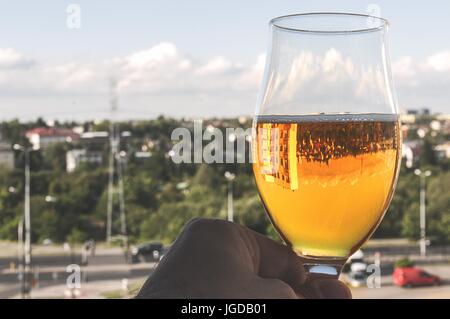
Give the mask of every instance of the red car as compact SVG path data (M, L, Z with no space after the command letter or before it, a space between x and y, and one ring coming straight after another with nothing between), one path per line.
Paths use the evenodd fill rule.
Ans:
M440 277L430 274L423 270L419 268L413 267L403 267L394 269L393 278L393 283L398 286L410 288L411 287L417 286L440 285L441 281Z

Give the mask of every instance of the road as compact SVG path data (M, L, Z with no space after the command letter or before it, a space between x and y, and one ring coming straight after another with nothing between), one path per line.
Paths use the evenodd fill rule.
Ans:
M130 283L134 281L142 282L153 270L155 263L138 264L132 265L126 263L122 252L119 248L98 249L95 258L90 258L88 266L83 266L82 298L100 298L104 292L114 290L121 289L122 280L127 279ZM405 289L394 286L391 279L392 268L387 265L382 268L382 287L370 289L365 287L357 288L352 288L353 297L366 299L381 298L450 298L450 264L434 264L432 265L418 265L431 273L438 275L445 281L441 287L430 287ZM32 297L37 298L63 298L66 287L66 279L70 274L66 272L66 266L75 263L80 263L80 255L72 256L65 254L56 254L48 256L34 256L34 264L39 266L39 286L34 289ZM0 298L13 298L19 296L19 281L16 272L9 269L10 262L15 261L15 257L8 257L2 256L0 260Z
M146 278L151 272L156 263L135 264L131 265L126 263L121 249L115 248L97 250L95 257L89 259L88 265L81 267L82 271L83 285L95 283L116 282L120 284L123 279L131 280ZM33 291L36 295L43 297L39 291L54 286L65 286L68 277L70 273L66 272L67 265L74 264L80 264L80 255L72 256L64 254L60 255L42 256L34 256L33 261L35 268L39 268L38 285ZM17 297L19 293L19 282L17 272L13 271L9 268L10 262L15 261L15 257L0 257L0 298L8 298ZM49 297L59 297L57 296L46 296Z
M365 287L352 288L353 297L357 299L431 299L429 298L438 299L450 299L450 264L443 264L441 265L434 265L420 266L420 267L433 274L440 276L444 281L442 285L438 287L431 287L401 288L393 285L391 275L382 276L381 284L381 288L372 288L372 289Z
M356 288L352 289L352 294L355 299L450 299L450 285L448 284L438 287L419 287L408 289L400 288L392 285L383 287L378 289L360 288Z

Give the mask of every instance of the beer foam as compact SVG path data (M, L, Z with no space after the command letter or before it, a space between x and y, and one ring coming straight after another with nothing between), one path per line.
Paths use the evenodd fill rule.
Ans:
M330 114L286 115L257 115L256 120L257 123L298 123L325 122L392 122L396 122L399 118L398 114L364 113L360 114L343 113L339 114Z

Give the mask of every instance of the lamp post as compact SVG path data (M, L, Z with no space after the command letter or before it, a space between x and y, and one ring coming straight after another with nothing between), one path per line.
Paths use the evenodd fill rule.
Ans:
M234 174L227 171L226 171L224 175L228 182L228 204L227 219L228 221L233 222L234 217L233 200L233 182L236 176Z
M25 158L25 191L24 218L23 216L25 234L24 247L24 270L22 278L22 295L24 298L28 298L30 294L31 288L31 270L32 262L31 239L31 219L30 196L30 153L34 150L38 150L38 148L31 148L27 147L17 144L16 143L13 147L14 150L24 152Z
M25 298L25 293L24 295L25 290L24 269L24 264L23 266L24 260L23 232L24 220L22 215L18 223L17 231L18 241L17 252L18 264L17 269L18 267L18 277L20 281L20 289L22 298ZM17 188L13 186L8 187L8 192L12 194L16 194L17 192Z
M431 171L428 170L424 172L417 168L414 172L416 175L420 177L420 255L425 258L426 254L426 177L429 177L431 175Z
M118 159L117 168L118 175L119 197L120 213L121 235L123 236L124 244L123 242L125 256L127 263L129 259L129 245L127 227L126 218L125 203L124 190L123 175L124 165L126 164L127 154L125 151L120 151L118 155Z

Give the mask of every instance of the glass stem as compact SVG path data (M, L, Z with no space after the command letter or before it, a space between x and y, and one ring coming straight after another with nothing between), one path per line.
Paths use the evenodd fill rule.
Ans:
M342 263L331 264L311 263L306 263L303 265L308 275L316 277L317 276L331 278L338 278L341 272L343 265Z

